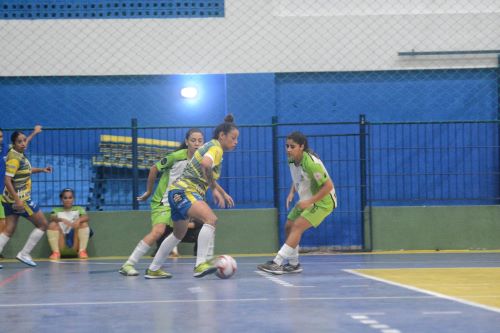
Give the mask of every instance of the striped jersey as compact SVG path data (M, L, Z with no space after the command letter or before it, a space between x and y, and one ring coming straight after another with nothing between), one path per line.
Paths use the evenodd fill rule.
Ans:
M181 176L173 182L169 189L180 189L192 192L196 192L204 197L208 189L209 185L203 174L201 166L201 162L206 155L213 161L212 167L214 180L217 180L220 176L222 162L223 150L218 140L213 139L206 143L195 152L192 159L188 163Z
M28 201L31 197L31 186L32 188L31 178L32 168L30 163L26 156L22 153L20 153L13 149L12 149L7 153L5 175L11 177L12 177L13 186L17 194L22 201ZM12 203L15 201L8 192L5 186L4 187L2 202Z

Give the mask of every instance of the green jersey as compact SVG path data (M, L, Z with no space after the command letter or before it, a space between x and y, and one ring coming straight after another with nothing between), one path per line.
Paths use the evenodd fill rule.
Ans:
M66 210L62 207L56 207L52 209L51 214L51 215L56 216L56 217L65 219L73 223L83 215L87 215L85 209L79 206L73 206L70 210ZM71 230L73 228L67 225L62 222L59 222L59 226L60 226L64 234L68 234Z
M168 154L162 159L155 164L157 168L162 174L157 186L157 187L151 200L151 207L157 206L161 204L169 207L168 200L168 189L172 182L178 178L182 173L186 166L188 162L188 153L187 149L181 149Z
M321 160L315 156L305 151L299 166L296 166L293 160L289 160L289 165L294 186L299 195L300 200L307 200L317 193L324 184L330 177ZM315 204L325 206L331 205L332 199L335 209L337 206L337 199L335 191L334 187L329 194Z

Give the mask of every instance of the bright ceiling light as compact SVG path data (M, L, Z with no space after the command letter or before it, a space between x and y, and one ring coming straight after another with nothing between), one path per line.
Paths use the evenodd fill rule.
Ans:
M185 87L183 88L182 88L180 93L183 98L191 99L196 98L198 94L198 90L194 87Z

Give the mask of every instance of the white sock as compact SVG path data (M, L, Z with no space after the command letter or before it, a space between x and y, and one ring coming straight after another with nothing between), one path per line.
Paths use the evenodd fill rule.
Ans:
M299 246L297 245L298 246L294 249L292 250L294 251L293 255L288 258L288 261L290 265L294 265L294 266L298 264L299 262Z
M211 260L214 256L214 246L215 236L215 232L214 232L210 241L207 254L207 260Z
M2 253L3 249L6 244L10 239L11 238L7 236L3 233L1 233L0 236L0 253Z
M91 228L88 227L79 229L78 228L79 246L79 251L85 250L87 249L90 233L90 229Z
M28 255L30 254L32 250L42 237L43 236L45 232L37 228L35 228L30 234L28 239L25 244L23 248L20 252L22 254Z
M158 250L152 262L149 267L150 270L155 271L161 268L164 262L171 252L173 248L179 244L181 240L177 239L172 232L167 238L165 238Z
M140 259L143 256L149 251L150 247L147 243L142 240L137 244L137 245L125 264L135 265Z
M210 243L214 237L215 231L215 227L209 224L205 223L201 229L199 233L198 238L197 257L195 267L202 263L206 262L209 251Z
M282 265L284 261L292 256L294 252L294 249L285 243L281 248L273 261L279 265Z

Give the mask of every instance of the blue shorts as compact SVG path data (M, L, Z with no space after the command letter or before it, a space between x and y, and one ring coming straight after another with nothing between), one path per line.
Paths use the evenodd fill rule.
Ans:
M173 221L186 220L188 219L188 212L194 202L203 200L202 196L196 192L192 192L176 189L169 191L168 196L169 203L171 210L171 217Z
M24 211L22 212L16 211L13 207L13 203L8 203L2 202L2 205L4 209L5 215L6 217L11 215L15 215L22 216L27 218L33 215L39 211L40 210L39 206L30 199L31 200L24 201Z
M65 236L65 244L67 247L68 248L72 248L74 244L74 240L75 230L72 228L67 235L66 233ZM93 236L94 232L93 232L92 228L89 227L89 239Z

